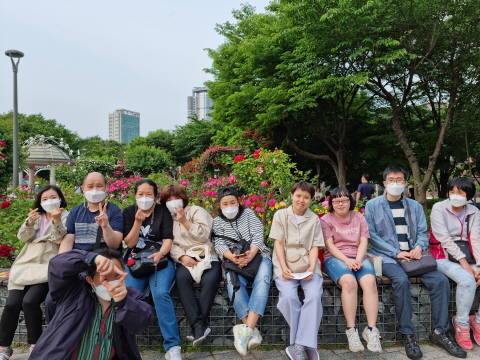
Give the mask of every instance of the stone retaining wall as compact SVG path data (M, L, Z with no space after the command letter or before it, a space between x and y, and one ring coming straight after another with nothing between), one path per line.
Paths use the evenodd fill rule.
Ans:
M341 291L326 277L322 297L324 313L318 336L319 344L347 344L345 332L346 323L341 305ZM229 346L233 345L232 327L240 322L228 301L227 290L222 285L215 299L210 318L210 325L212 332L205 342L205 346ZM273 282L264 316L260 320L258 327L264 339L263 344L274 345L284 345L288 339L289 329L283 317L276 307L278 299L278 292ZM388 277L378 278L379 310L377 325L385 343L393 343L403 340L398 331L392 296L392 289ZM427 340L432 328L429 294L424 285L417 279L412 279L411 291L413 307L413 320L417 337L420 341ZM138 336L138 345L149 346L161 346L163 340L156 320L151 327ZM172 295L182 340L189 334L190 329L181 305L175 286L172 290ZM359 290L359 304L357 312L357 323L361 332L366 325L366 318L362 306L362 294ZM26 343L26 330L22 313L14 341ZM8 292L6 287L0 283L0 313L2 312ZM453 317L454 310L455 288L453 282L449 313ZM473 308L478 309L478 295ZM153 305L151 298L147 300ZM300 289L300 297L303 296Z

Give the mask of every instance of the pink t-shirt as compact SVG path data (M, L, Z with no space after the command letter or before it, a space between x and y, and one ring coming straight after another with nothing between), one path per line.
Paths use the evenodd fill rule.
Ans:
M35 235L35 238L39 238L45 235L45 233L48 227L51 223L52 221L47 219L45 214L43 212L41 215L41 224L39 229Z
M332 238L336 247L346 256L354 259L356 256L361 237L370 238L367 222L364 217L364 216L357 212L351 210L350 214L350 218L348 221L342 220L332 213L329 213L321 218L321 223L323 234L325 240ZM324 259L334 256L329 251L325 249Z

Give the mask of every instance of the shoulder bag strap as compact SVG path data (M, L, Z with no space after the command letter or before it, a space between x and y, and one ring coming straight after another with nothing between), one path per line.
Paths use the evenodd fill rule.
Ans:
M100 248L102 235L103 235L103 230L101 226L98 226L96 237L95 248L95 250Z
M412 237L413 243L414 247L415 246L416 240L415 232L414 230L412 218L410 208L408 201L408 199L405 199L407 210L408 215L410 232Z

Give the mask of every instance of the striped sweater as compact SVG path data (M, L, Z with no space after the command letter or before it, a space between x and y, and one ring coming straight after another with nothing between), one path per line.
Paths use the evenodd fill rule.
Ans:
M240 215L235 220L229 220L220 216L216 217L213 221L213 232L218 235L225 235L225 236L240 240L239 234L253 246L258 247L262 256L270 259L270 250L264 240L264 232L263 225L253 211L247 207L244 208ZM214 238L215 246L215 250L223 260L223 253L229 250L236 244L232 241L221 238Z

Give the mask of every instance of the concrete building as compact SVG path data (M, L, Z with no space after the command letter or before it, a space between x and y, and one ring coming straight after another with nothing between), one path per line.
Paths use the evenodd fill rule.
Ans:
M128 144L134 138L139 136L140 130L140 113L132 111L123 109L118 109L109 114L109 139Z
M208 88L204 87L195 87L192 91L192 96L188 96L187 100L188 106L188 118L195 114L197 115L198 119L202 119L211 120L210 114L212 111L213 102L208 96ZM190 118L188 121L190 122Z

